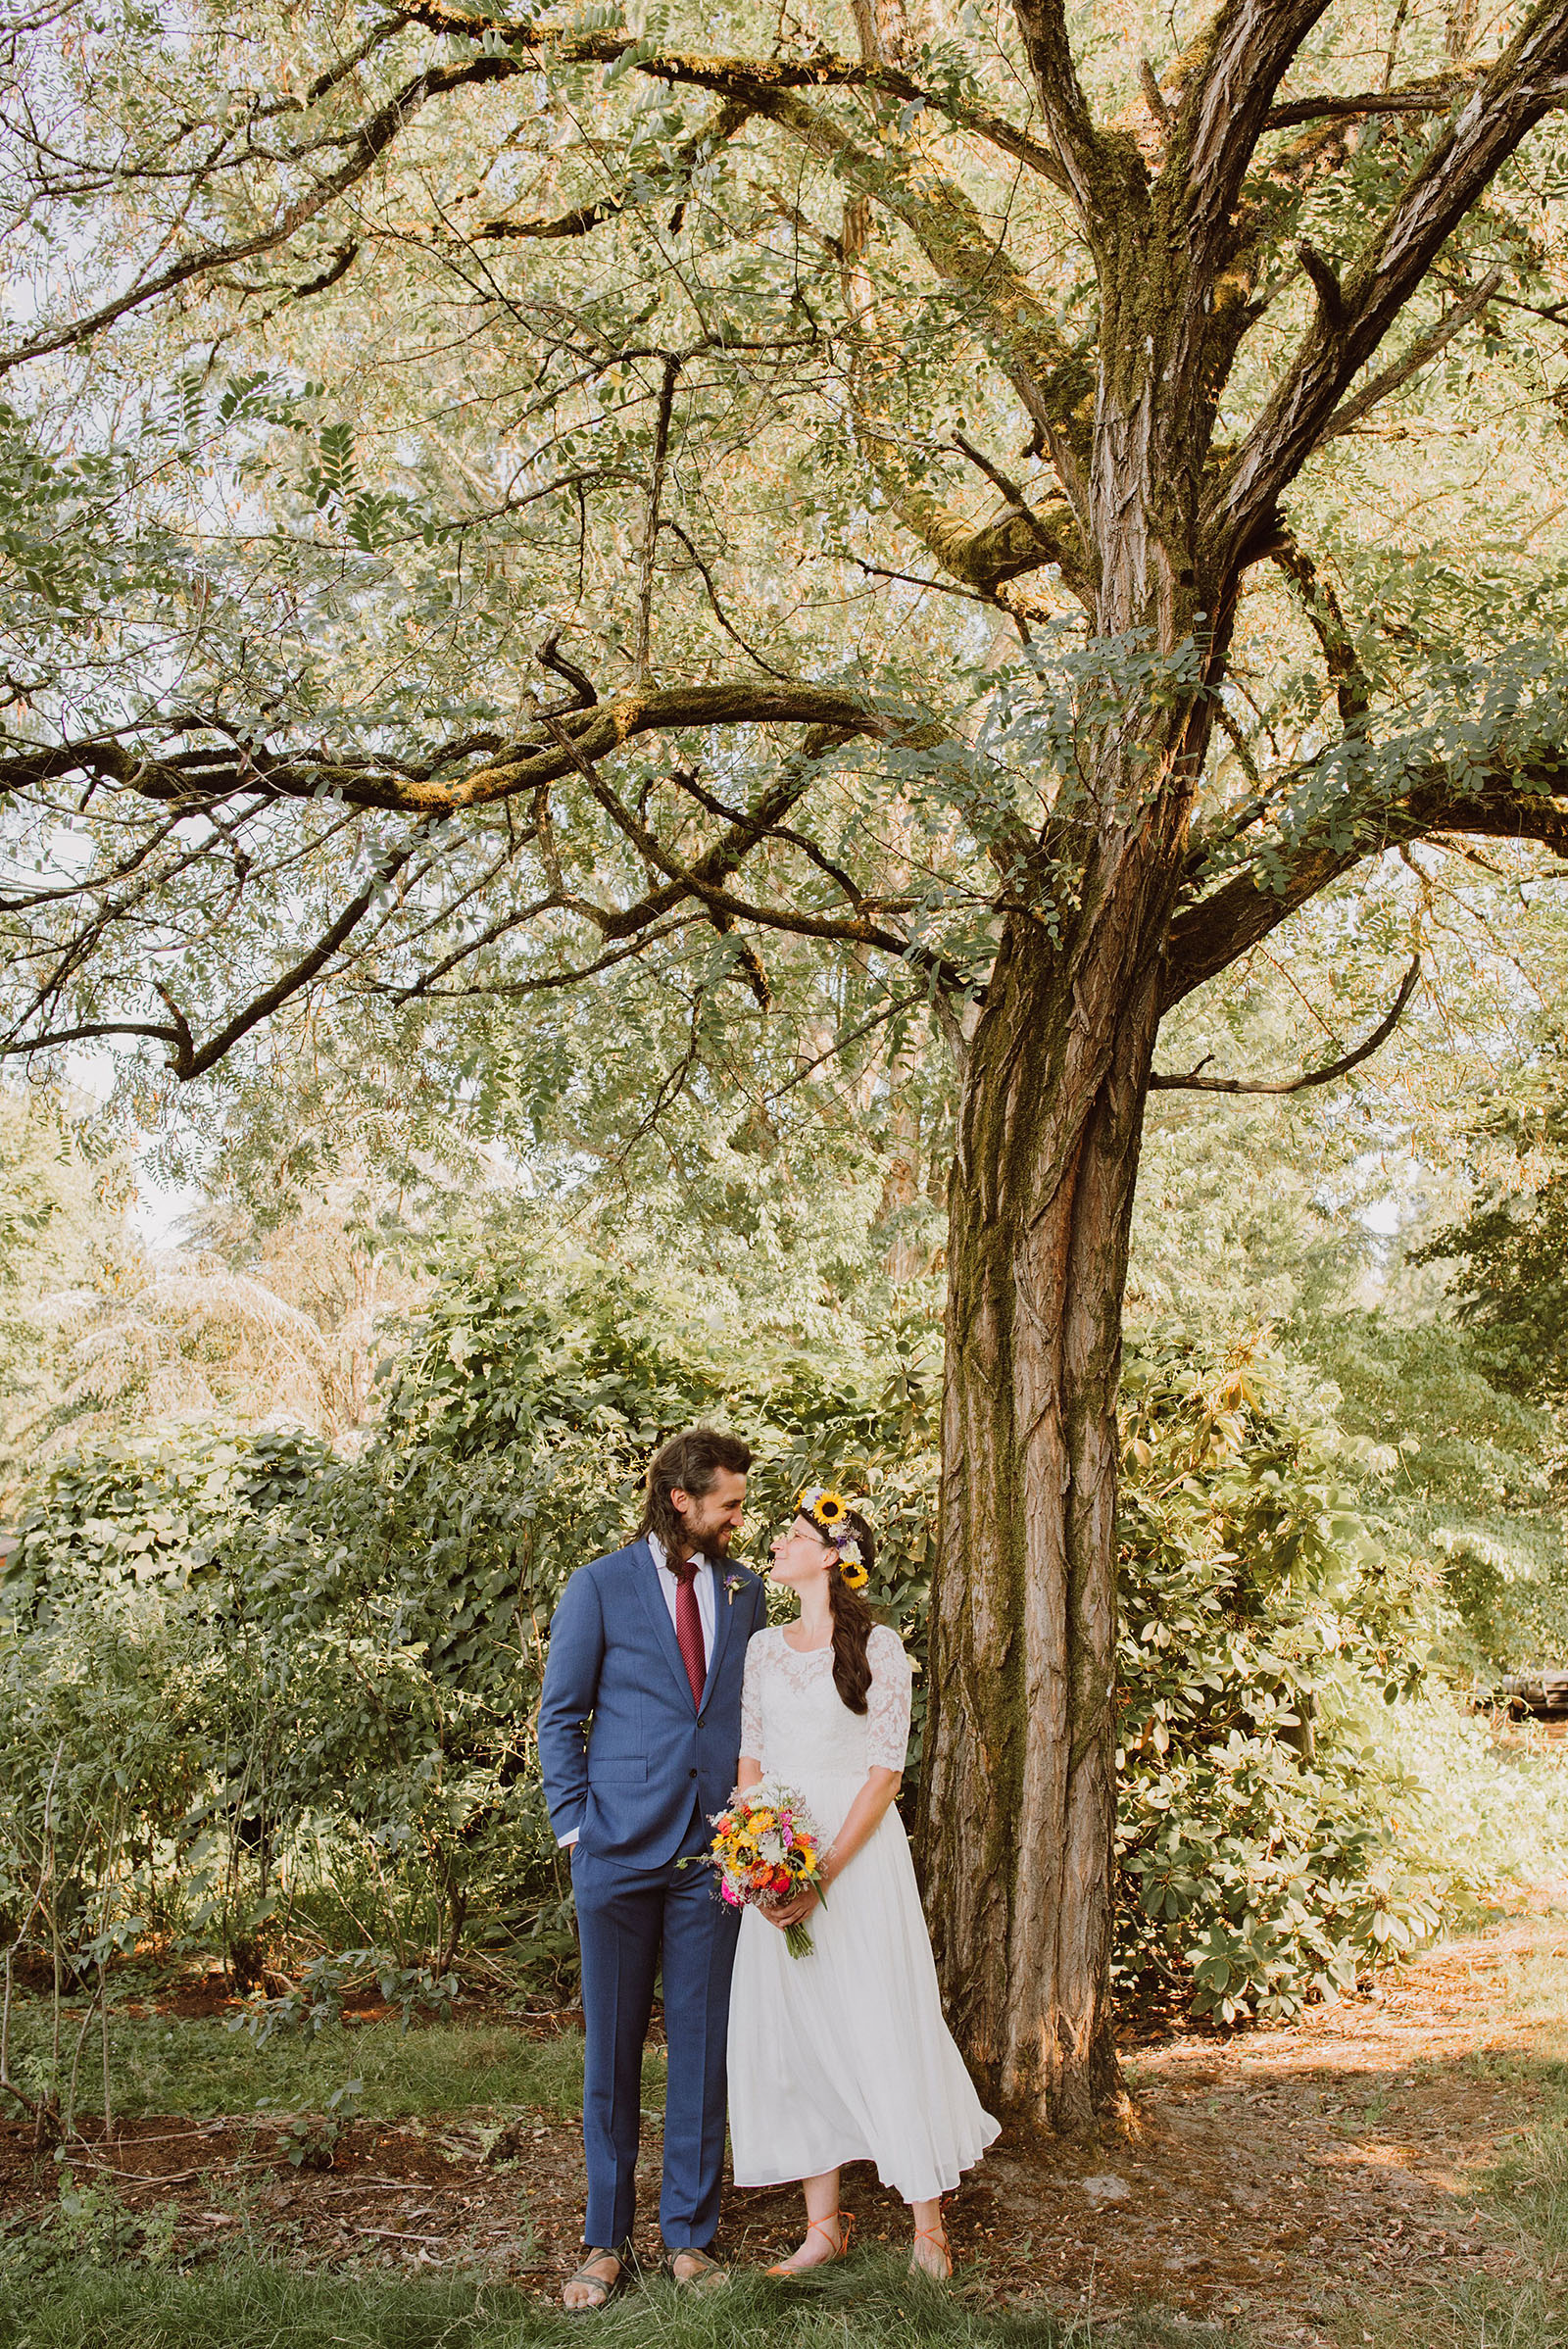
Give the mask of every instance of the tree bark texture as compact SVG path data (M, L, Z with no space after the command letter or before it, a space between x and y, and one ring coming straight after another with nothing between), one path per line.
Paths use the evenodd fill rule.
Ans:
M992 2096L1056 2129L1081 2129L1119 2092L1107 2005L1110 1855L1114 1807L1112 1710L1116 1611L1117 1388L1128 1238L1158 1001L1160 916L1126 928L1108 920L1083 954L1044 952L1023 927L1009 939L970 1052L952 1193L940 1562L933 1594L922 1849L936 1952L955 2031Z
M1094 832L1070 923L1058 942L1036 917L1013 915L968 1050L952 1192L939 1560L933 1593L922 1851L934 1943L956 2033L994 2099L1054 2129L1081 2130L1121 2096L1109 2013L1119 1365L1129 1233L1170 918L1176 902L1212 707L1203 683L1131 690L1086 750ZM1223 657L1223 588L1201 575L1194 449L1207 436L1209 405L1182 351L1183 287L1159 288L1153 259L1107 298L1085 518L1098 583L1093 628L1109 646L1135 635L1158 659L1201 637L1210 676Z

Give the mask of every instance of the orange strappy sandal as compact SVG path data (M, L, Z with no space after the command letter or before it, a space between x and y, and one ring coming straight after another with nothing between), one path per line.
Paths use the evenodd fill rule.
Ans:
M822 2221L808 2221L806 2232L820 2231L831 2241L829 2229L833 2222L839 2222L840 2235L836 2247L830 2248L828 2257L806 2268L795 2268L783 2263L775 2264L763 2272L768 2276L794 2280L813 2274L818 2268L832 2264L846 2256L855 2221L853 2214L837 2211Z
M913 2240L916 2244L923 2240L935 2244L946 2262L944 2277L950 2279L954 2272L951 2246L944 2227L937 2229L916 2229ZM910 2268L912 2272L931 2274L919 2262L911 2257Z

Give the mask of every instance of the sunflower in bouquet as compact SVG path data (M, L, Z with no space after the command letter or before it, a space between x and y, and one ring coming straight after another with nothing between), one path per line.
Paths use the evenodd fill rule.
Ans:
M725 1810L712 1817L713 1836L703 1861L714 1871L718 1895L733 1908L788 1903L809 1887L825 1898L820 1860L821 1836L803 1799L790 1788L765 1782L736 1794ZM797 1921L785 1929L787 1947L794 1958L812 1953L813 1943L806 1923Z

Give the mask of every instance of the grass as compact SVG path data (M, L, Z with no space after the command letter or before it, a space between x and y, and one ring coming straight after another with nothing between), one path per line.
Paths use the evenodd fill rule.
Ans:
M897 2255L865 2253L803 2287L782 2287L748 2273L723 2294L692 2302L654 2277L585 2325L536 2297L471 2270L425 2276L290 2265L256 2248L182 2270L152 2213L128 2225L109 2194L99 2211L88 2194L73 2221L0 2230L0 2349L563 2349L590 2338L605 2349L1226 2349L1239 2335L1153 2311L1105 2317L989 2305L983 2276L946 2293L910 2277ZM215 2023L123 2018L115 2027L115 2067L124 2112L249 2113L265 2098L277 2110L318 2110L347 2076L365 2078L364 2112L392 2120L518 2107L572 2113L580 2087L580 2042L572 2035L541 2042L501 2027L369 2025L305 2041L278 2038L261 2048ZM1498 2077L1537 2088L1529 2126L1507 2143L1477 2198L1476 2223L1513 2237L1519 2252L1511 2276L1431 2275L1398 2296L1324 2306L1314 2323L1350 2349L1568 2349L1568 1956L1548 1947L1519 1958L1503 2003L1532 2030L1529 2054L1500 2057ZM29 2005L19 2019L22 2042L42 2053L45 2010ZM651 2057L646 2100L658 2102L663 2063Z
M1452 2349L1561 2349L1568 2338L1568 2122L1547 2123L1519 2143L1492 2180L1483 2207L1516 2235L1522 2255L1515 2277L1473 2276L1424 2294L1424 2338L1443 2340ZM1402 2324L1381 2324L1374 2338L1378 2349L1406 2349L1411 2336L1406 2309Z
M990 2316L963 2297L911 2278L901 2261L887 2256L858 2259L812 2287L781 2287L756 2276L739 2278L728 2290L694 2301L661 2280L627 2293L586 2325L514 2290L448 2279L361 2281L243 2262L180 2276L79 2268L68 2274L0 2289L0 2349L564 2349L588 2337L612 2349L1224 2349L1231 2336L1212 2328L1148 2315L1106 2321L1058 2318L1038 2310Z
M218 2022L119 2017L111 2023L111 2081L114 2107L118 2115L177 2114L195 2120L271 2110L318 2112L351 2078L365 2082L356 2110L366 2118L389 2120L522 2107L568 2119L581 2108L582 2041L576 2032L539 2040L497 2024L474 2029L423 2023L405 2032L397 2021L329 2028L313 2039L278 2034L261 2046ZM24 2088L41 2080L49 2060L49 2012L42 2002L26 2002L13 2016L9 2066ZM77 2087L78 2107L90 2112L102 2097L96 2029L85 2051ZM663 2055L651 2048L644 2059L645 2099L653 2107L663 2103ZM68 2024L61 2034L68 2057L76 2030Z
M1407 2349L1412 2338L1447 2349L1564 2349L1568 2342L1568 1956L1549 1947L1525 1957L1514 1972L1504 2010L1534 2027L1529 2056L1484 2054L1470 2060L1473 2072L1507 2084L1528 2082L1541 2092L1535 2123L1513 2137L1477 2196L1477 2217L1518 2249L1514 2273L1507 2280L1482 2274L1425 2287L1396 2303L1342 2312L1338 2334L1346 2349Z

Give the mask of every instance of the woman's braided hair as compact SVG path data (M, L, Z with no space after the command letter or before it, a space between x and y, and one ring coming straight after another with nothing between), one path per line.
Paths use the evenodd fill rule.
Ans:
M866 1714L872 1674L866 1645L876 1618L861 1591L875 1564L876 1541L866 1517L833 1493L810 1488L801 1496L800 1511L834 1556L827 1585L833 1627L833 1679L841 1700L853 1714ZM853 1564L845 1559L846 1544L853 1546ZM832 1513L825 1517L820 1510L825 1499Z

